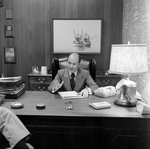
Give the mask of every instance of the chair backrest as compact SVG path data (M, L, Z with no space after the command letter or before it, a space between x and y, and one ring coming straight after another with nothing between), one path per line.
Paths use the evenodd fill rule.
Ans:
M95 59L92 59L85 57L80 56L80 62L79 67L83 69L89 70L90 74L94 81L95 81L96 75L96 63ZM53 58L52 63L52 80L54 79L56 75L58 70L61 69L67 68L68 63L67 59L68 61L68 57L64 57L62 58Z

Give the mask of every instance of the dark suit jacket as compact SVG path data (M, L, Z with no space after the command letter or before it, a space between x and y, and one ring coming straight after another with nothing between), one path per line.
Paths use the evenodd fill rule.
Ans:
M79 68L76 76L76 82L75 86L74 91L79 92L86 87L86 86L90 88L92 92L98 88L99 88L97 84L94 81L90 75L88 70L84 70ZM52 82L48 88L48 89L51 93L52 89L52 87L56 79L57 80L60 82L64 81L64 82L63 86L58 90L61 91L71 91L70 80L70 75L67 68L66 69L62 69L58 70L58 72L55 78Z

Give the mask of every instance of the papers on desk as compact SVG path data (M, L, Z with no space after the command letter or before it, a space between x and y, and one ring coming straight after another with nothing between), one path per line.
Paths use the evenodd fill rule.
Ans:
M82 98L84 97L80 95L75 91L64 91L66 92L62 91L64 92L58 92L59 95L64 99L73 99L78 98Z
M4 95L11 94L17 94L18 93L25 88L25 84L23 83L17 86L5 87L0 87L0 94L6 94Z
M107 102L103 101L99 102L93 102L89 103L89 105L96 109L101 109L110 108L111 106L111 104Z

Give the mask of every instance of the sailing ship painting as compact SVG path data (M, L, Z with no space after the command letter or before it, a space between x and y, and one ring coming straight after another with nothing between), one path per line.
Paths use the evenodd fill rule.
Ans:
M85 54L97 54L101 53L101 47L102 27L102 20L100 19L92 19L86 18L88 19L66 18L61 19L59 18L54 18L52 21L53 25L52 26L52 39L53 53L58 54L63 53L65 54L75 52Z
M74 47L76 47L80 50L85 50L86 48L90 48L91 46L91 40L97 37L98 36L95 36L91 38L89 34L88 33L84 33L82 29L81 32L82 33L76 33L75 30L73 30L74 34L74 42L73 40Z

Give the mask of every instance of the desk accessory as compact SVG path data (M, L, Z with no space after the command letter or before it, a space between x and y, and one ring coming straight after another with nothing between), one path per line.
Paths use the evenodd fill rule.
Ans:
M73 108L73 104L74 100L72 99L64 99L64 100L66 107L67 110L72 110Z
M95 90L94 93L97 97L98 96L105 98L106 97L114 96L116 93L116 88L113 86L108 86L104 87L101 87Z
M75 91L61 91L63 92L58 92L59 95L64 99L72 99L79 98L83 98L83 96L82 96Z
M110 64L109 73L118 74L120 74L124 76L124 78L119 84L121 85L117 88L119 92L119 93L117 97L114 102L116 105L128 107L135 107L137 102L136 98L134 96L136 92L136 84L135 82L130 80L130 76L133 75L139 75L148 72L148 66L147 53L147 49L145 44L115 44L117 45L112 45L111 51Z
M12 104L11 102L11 106L10 104L11 108L15 109L19 109L24 107L24 105L20 102L13 102Z
M39 103L36 105L36 109L45 109L46 107L46 105L42 103Z
M34 74L39 73L39 71L38 66L32 66L32 73L36 73Z
M16 99L22 95L25 91L25 80L23 79L19 76L20 77L8 77L0 78L0 94L4 94L6 99Z
M41 66L41 74L46 75L47 73L47 66Z
M150 106L147 104L141 101L138 101L136 106L136 110L139 114L144 115L150 114Z
M98 102L90 102L89 105L94 108L97 109L101 109L110 108L111 106L111 104L105 101L102 101Z

